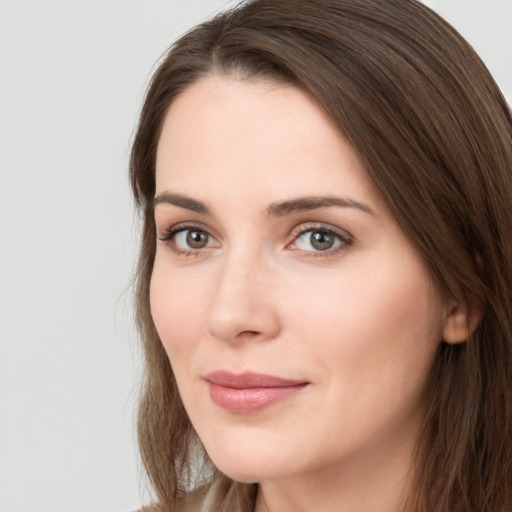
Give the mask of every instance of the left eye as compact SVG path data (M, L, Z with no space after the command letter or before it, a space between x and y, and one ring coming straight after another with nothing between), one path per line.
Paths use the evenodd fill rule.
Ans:
M307 230L295 239L294 248L299 250L321 252L336 248L342 245L344 241L341 236L331 231L323 229Z

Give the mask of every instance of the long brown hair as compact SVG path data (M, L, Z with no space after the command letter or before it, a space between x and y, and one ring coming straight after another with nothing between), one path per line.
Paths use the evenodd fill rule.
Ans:
M434 397L417 446L414 488L405 508L419 512L503 512L511 510L512 458L512 120L510 110L485 66L464 39L435 13L415 0L251 0L191 30L172 46L150 83L133 146L130 171L134 195L143 215L144 226L137 278L137 314L145 350L146 378L139 413L139 438L143 461L164 510L173 510L177 499L190 485L191 470L204 462L203 482L223 479L211 466L183 408L169 362L153 324L149 304L149 284L155 252L155 231L152 203L155 192L155 154L163 119L172 100L198 79L214 73L232 75L244 79L259 75L298 86L314 96L350 141L405 233L422 255L439 290L460 299L469 308L478 301L486 311L478 328L467 342L455 345L441 344L432 373ZM215 510L237 510L235 503L244 492L222 492ZM234 484L229 488L242 490L242 484Z

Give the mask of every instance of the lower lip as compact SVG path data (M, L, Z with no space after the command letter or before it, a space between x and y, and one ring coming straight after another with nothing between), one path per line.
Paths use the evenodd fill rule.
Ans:
M234 388L219 385L209 382L210 397L215 404L229 412L239 414L249 414L261 411L276 403L287 399L293 396L302 390L308 384L303 384L290 386L276 387Z

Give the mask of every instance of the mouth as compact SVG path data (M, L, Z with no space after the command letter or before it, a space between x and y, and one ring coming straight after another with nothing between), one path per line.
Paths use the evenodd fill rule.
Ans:
M310 382L302 380L284 379L280 377L249 372L238 374L234 374L224 371L218 371L208 374L205 378L208 384L211 399L216 405L229 412L236 414L249 414L258 412L295 395L305 388Z

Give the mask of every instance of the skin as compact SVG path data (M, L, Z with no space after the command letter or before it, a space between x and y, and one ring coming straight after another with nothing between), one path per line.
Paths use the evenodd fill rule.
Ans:
M440 342L462 342L466 320L454 301L442 300L432 285L423 262L394 219L353 149L315 100L297 88L266 81L211 76L192 85L173 102L166 116L157 152L155 220L159 237L151 284L151 306L155 325L170 359L185 407L212 460L225 473L236 480L261 483L255 511L383 512L395 510L410 481L413 449L428 403L427 378ZM251 371L309 383L293 396L253 414L233 414L213 403L205 376L218 369L237 374ZM305 210L299 208L269 212L270 206L300 197L341 197L348 203ZM319 250L311 241L311 233L324 238L328 229L333 247ZM186 239L192 230L201 234L203 247L191 248ZM196 203L176 201L176 194L198 201L209 212L201 211ZM167 236L172 227L182 229L181 233Z

